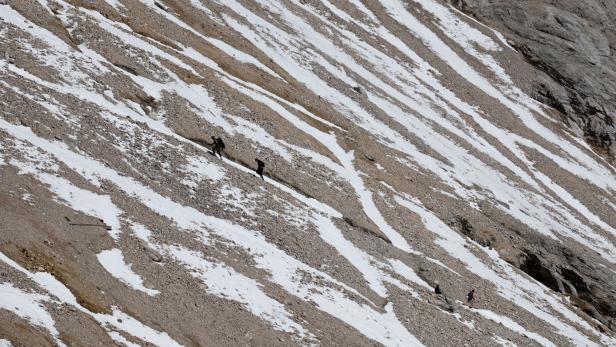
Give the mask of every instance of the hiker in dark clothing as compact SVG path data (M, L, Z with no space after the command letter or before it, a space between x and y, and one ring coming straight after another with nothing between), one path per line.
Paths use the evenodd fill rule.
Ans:
M431 297L428 301L429 303L434 305L443 310L450 312L455 312L455 305L451 301L444 293L440 287L439 283L435 281L434 292Z
M222 139L222 138L219 137L214 139L216 146L217 152L221 159L222 159L222 155L221 151L224 151L225 147L225 145Z
M467 295L467 302L469 305L475 301L475 289L473 288Z
M211 150L214 156L218 155L222 160L222 155L221 151L223 151L225 147L224 143L220 137L211 136L212 141Z
M263 174L264 166L264 162L258 159L255 159L256 163L257 161L257 167L256 172L264 181Z
M211 136L212 141L211 150L215 157L218 150L218 142L216 137L215 136Z

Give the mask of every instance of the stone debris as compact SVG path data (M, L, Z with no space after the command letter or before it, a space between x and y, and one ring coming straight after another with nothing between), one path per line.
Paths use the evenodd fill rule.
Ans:
M585 97L577 80L564 92L548 83L539 87L545 54L525 36L547 29L537 41L553 40L559 52L575 55L584 50L566 28L579 28L580 16L551 8L543 25L535 13L517 12L523 3L500 4L511 11L507 23L530 22L524 32L502 36L440 1L174 1L12 1L0 10L3 68L0 77L0 292L15 295L7 300L0 294L0 335L15 345L149 345L368 346L615 345L615 239L616 173L606 152L595 153L582 139L598 142L612 108L606 99ZM473 1L486 7L479 10L469 0L450 3L485 20L496 1ZM219 159L210 154L210 136L224 138L225 151ZM604 38L592 28L586 41L606 51ZM264 180L254 175L256 157L265 162ZM608 70L609 55L591 60ZM464 305L470 288L476 289L476 301ZM585 111L591 125L572 113ZM585 63L579 72L567 71L568 79L584 73ZM444 295L434 295L436 282ZM581 105L571 100L577 92Z

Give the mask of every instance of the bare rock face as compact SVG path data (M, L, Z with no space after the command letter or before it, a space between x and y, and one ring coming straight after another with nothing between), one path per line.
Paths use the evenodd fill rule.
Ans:
M496 248L505 259L525 273L548 288L563 295L567 296L572 304L611 330L616 331L616 303L614 296L616 289L613 272L603 267L597 265L596 256L590 252L575 250L564 244L538 235L526 235L521 238L508 239L505 243L497 241L494 235L489 232L490 228L476 226L474 222L463 216L458 215L449 220L449 225L482 246ZM515 234L515 230L505 229L497 232L502 235ZM515 256L507 258L507 253Z
M616 150L616 130L614 123L616 116L616 56L614 52L616 45L616 0L593 0L579 1L557 0L530 1L486 0L455 0L451 2L461 10L502 31L508 36L513 46L525 56L527 60L547 75L537 77L532 86L534 98L559 110L564 116L566 123L574 129L579 129L590 143L605 151L612 160Z
M604 150L612 161L616 150L616 129L613 122L616 117L616 58L614 51L616 44L616 0L567 1L561 0L526 1L486 0L459 0L452 3L459 9L504 32L512 45L532 64L546 74L539 74L531 86L534 98L560 111L569 126L577 130L592 144ZM616 308L610 302L614 292L612 275L599 269L575 256L569 250L544 244L534 245L535 250L526 252L518 267L540 282L556 291L569 295L575 304L592 316L602 321L608 326L613 326L616 315Z
M561 245L548 243L539 247L535 245L533 250L527 249L519 267L529 275L549 288L568 296L574 305L612 329L616 328L616 305L613 300L614 293L616 289L613 282L613 275L576 254Z

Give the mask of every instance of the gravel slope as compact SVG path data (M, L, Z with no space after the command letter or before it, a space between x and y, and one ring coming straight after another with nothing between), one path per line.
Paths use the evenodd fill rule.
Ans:
M371 346L615 345L616 169L577 135L562 125L559 112L529 97L537 70L498 33L437 0L389 1L94 0L10 0L0 7L0 43L7 54L0 62L0 302L0 345L250 346L327 345ZM210 136L221 136L227 145L222 159L209 152ZM256 157L266 162L264 181L254 173ZM466 306L466 292L477 290L477 302ZM433 295L435 282L443 288L445 296Z

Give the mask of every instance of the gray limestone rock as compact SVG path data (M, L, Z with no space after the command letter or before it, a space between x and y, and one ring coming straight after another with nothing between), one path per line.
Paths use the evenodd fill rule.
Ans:
M503 32L509 39L514 47L525 56L528 61L546 74L538 77L533 86L533 98L555 108L563 114L565 122L576 131L580 129L587 140L597 148L603 149L612 160L616 152L616 129L614 122L616 115L616 56L614 52L616 45L616 0L591 0L579 1L557 0L528 1L490 0L451 0L452 5Z
M545 74L538 74L530 90L535 99L560 111L564 121L574 133L584 137L597 149L602 149L607 158L613 160L616 153L616 128L614 124L616 117L616 27L616 0L593 0L579 1L557 0L525 1L493 0L451 0L452 4L460 10L501 31L515 49L522 53L529 62ZM575 256L565 249L543 244L535 246L536 252L527 254L520 268L535 279L556 291L569 295L578 307L607 326L612 326L616 315L613 274L597 268ZM474 236L462 229L467 236Z

